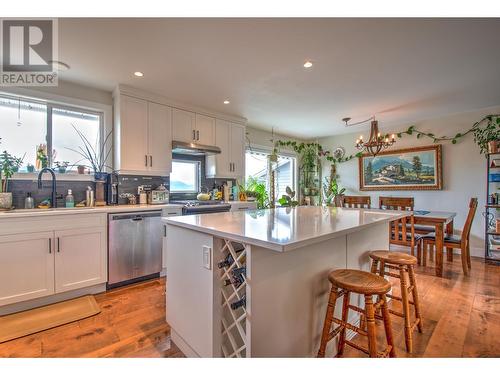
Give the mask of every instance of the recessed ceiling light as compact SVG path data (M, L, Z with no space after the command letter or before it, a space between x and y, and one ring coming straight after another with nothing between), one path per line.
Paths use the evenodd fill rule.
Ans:
M226 104L230 104L230 101L226 99L226 101L225 99L223 103Z
M137 77L143 77L144 75L145 74L139 71L136 71L135 73L134 71L134 75Z
M310 68L314 65L313 64L312 62L308 60L309 61L307 61L303 64L304 68Z
M49 62L53 67L55 70L62 71L66 71L70 69L70 66L67 64L63 62L55 60L50 60Z

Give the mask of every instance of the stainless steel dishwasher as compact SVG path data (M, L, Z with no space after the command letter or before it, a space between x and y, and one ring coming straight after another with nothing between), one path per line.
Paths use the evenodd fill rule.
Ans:
M162 268L162 236L161 211L147 211L145 212L135 212L112 214L108 215L109 231L108 260L108 288L111 288L146 279L158 276Z

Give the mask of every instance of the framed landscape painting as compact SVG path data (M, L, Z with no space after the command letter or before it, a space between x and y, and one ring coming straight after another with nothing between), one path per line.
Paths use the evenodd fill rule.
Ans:
M359 168L360 190L368 191L371 190L438 190L442 189L442 168L441 145L431 145L432 146L387 151L379 153L375 158L369 154L363 154L359 159Z

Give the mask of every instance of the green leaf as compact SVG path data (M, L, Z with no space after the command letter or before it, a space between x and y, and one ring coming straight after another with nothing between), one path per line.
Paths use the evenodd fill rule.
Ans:
M419 132L417 135L417 139L421 138L421 134Z
M457 140L456 139L452 139L451 143L452 141L452 144L456 144L457 142Z
M402 133L397 133L397 137L400 138L402 138Z
M462 134L461 133L457 133L455 136L455 138L463 137L462 136Z

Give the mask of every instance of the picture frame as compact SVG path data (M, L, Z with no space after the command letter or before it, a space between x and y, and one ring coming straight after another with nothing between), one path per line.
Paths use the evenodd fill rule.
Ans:
M442 176L442 146L440 144L420 147L392 150L381 152L374 157L367 153L358 158L359 164L359 183L361 191L404 190L442 190L443 181Z

